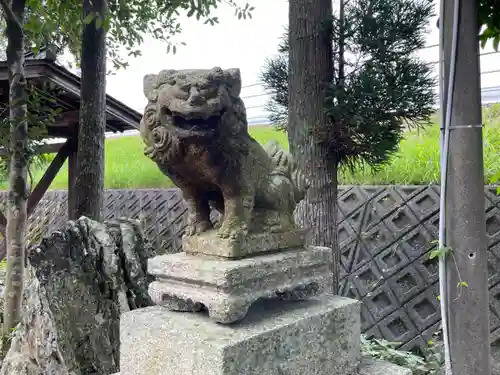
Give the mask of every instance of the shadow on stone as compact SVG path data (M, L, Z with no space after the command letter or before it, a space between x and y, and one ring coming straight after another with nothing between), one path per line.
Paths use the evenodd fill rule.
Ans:
M321 300L314 299L299 301L285 300L278 298L262 298L251 306L244 320L231 324L232 327L239 327L243 328L250 325L253 325L265 320L272 320L281 315L283 311L287 311L288 313L292 314L296 311L302 310L310 308L314 308L321 305Z
M312 308L320 303L319 301L314 299L310 300L301 300L297 301L293 300L286 300L277 297L273 298L259 298L249 309L244 320L237 321L232 323L221 325L236 328L244 328L247 326L255 324L265 320L272 319L280 315L285 310L292 314L294 310L299 310L307 308ZM198 310L189 310L203 319L209 319L209 312L206 306L201 303ZM177 311L172 314L183 314L185 311Z

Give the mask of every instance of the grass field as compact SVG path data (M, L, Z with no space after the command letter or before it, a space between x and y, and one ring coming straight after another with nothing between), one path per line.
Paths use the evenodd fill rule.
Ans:
M424 130L409 132L400 146L400 150L389 163L375 173L368 168L358 170L354 173L342 172L339 180L343 184L426 184L439 182L439 128L437 124ZM109 138L106 142L105 179L105 188L157 188L172 187L171 181L160 172L154 163L143 155L143 144L138 135L118 138ZM489 182L491 177L500 171L500 120L496 115L494 120L488 120L484 129L484 149L485 183ZM264 143L272 139L276 140L284 147L288 147L286 134L268 126L256 126L250 128L250 132L259 142ZM67 164L62 169L52 184L50 189L65 189L67 185ZM36 182L41 176L43 171L33 171ZM0 184L0 189L6 189L6 182Z
M343 173L340 179L342 184L388 185L393 184L431 184L440 182L440 131L438 123L423 130L409 132L401 143L397 154L395 154L390 162L375 173L368 168L357 171L353 174ZM493 176L498 174L500 170L500 106L496 105L491 109L483 111L483 120L485 124L483 131L483 147L485 183L490 183Z
M161 188L173 186L170 180L159 171L155 163L143 155L144 144L139 136L127 136L118 138L110 138L106 140L105 149L105 188ZM272 139L277 140L283 147L288 147L287 137L285 133L276 131L274 128L266 126L254 126L250 128L250 132L259 142L264 143ZM67 163L65 163L53 182L50 189L66 189L68 176ZM37 181L43 176L43 171L34 171L34 180ZM5 181L0 184L0 190L8 188Z
M422 184L439 183L440 179L439 144L440 132L438 124L419 132L415 131L409 132L400 145L399 152L393 156L391 162L384 166L374 174L369 168L357 171L353 174L345 173L341 176L342 184L379 184L383 185L396 184ZM486 122L483 132L485 183L490 183L491 177L500 171L500 120Z

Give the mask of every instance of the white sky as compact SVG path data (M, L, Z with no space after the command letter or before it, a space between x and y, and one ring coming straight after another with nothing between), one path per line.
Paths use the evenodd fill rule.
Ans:
M157 72L164 69L209 68L216 66L227 68L241 68L243 83L242 96L248 109L249 120L267 116L263 107L267 98L261 95L263 91L261 86L244 87L258 83L259 75L265 58L275 54L279 40L288 21L288 0L241 0L241 2L248 1L255 9L251 20L238 20L229 6L221 6L214 15L219 16L220 24L215 26L206 25L194 19L180 19L183 31L176 40L185 42L187 46L179 46L176 55L166 54L166 45L147 37L142 47L142 56L129 59L129 68L117 72L115 76L108 76L106 92L141 113L146 102L142 90L142 79L145 74ZM500 64L500 54L482 57L482 71L495 70ZM500 73L482 75L482 88L500 85ZM439 35L435 26L437 17L430 22L427 45L437 44ZM438 48L431 48L420 51L421 57L427 61L436 61L438 57ZM436 13L440 10L436 1ZM492 51L491 47L482 52Z

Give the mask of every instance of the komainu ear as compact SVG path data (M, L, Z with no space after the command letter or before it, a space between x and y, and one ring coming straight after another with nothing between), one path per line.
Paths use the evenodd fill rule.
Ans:
M225 81L229 88L230 88L231 94L235 97L239 97L241 92L241 88L242 84L241 79L241 73L239 68L230 68L232 69L227 69L224 71Z
M216 81L223 80L224 80L225 76L224 70L220 67L214 67L210 70L209 77L213 80L218 80Z
M148 74L144 76L143 81L143 91L146 98L150 101L156 101L157 99L158 94L157 89L157 81L158 75L154 74Z
M157 76L157 88L165 84L171 85L175 85L176 81L176 77L181 73L179 71L171 69L163 69L165 70L161 70Z

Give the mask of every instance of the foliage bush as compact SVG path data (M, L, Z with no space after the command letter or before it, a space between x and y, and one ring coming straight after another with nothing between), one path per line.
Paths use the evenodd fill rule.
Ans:
M381 360L410 369L413 375L431 375L437 373L442 367L444 363L442 354L434 343L430 342L426 351L421 355L411 352L398 350L397 347L401 344L391 342L381 339L369 339L362 334L361 341L362 356L366 357Z
M428 125L435 102L435 82L430 65L421 61L415 53L425 45L427 28L434 9L433 0L355 0L346 2L344 20L332 14L334 51L334 80L328 88L329 96L325 106L330 121L322 126L316 137L329 151L329 159L350 169L366 164L375 169L387 162L396 151L407 127ZM272 93L268 108L271 113L270 119L282 129L286 127L288 100L288 37L286 32L278 49L279 56L266 60L262 75L263 85Z

